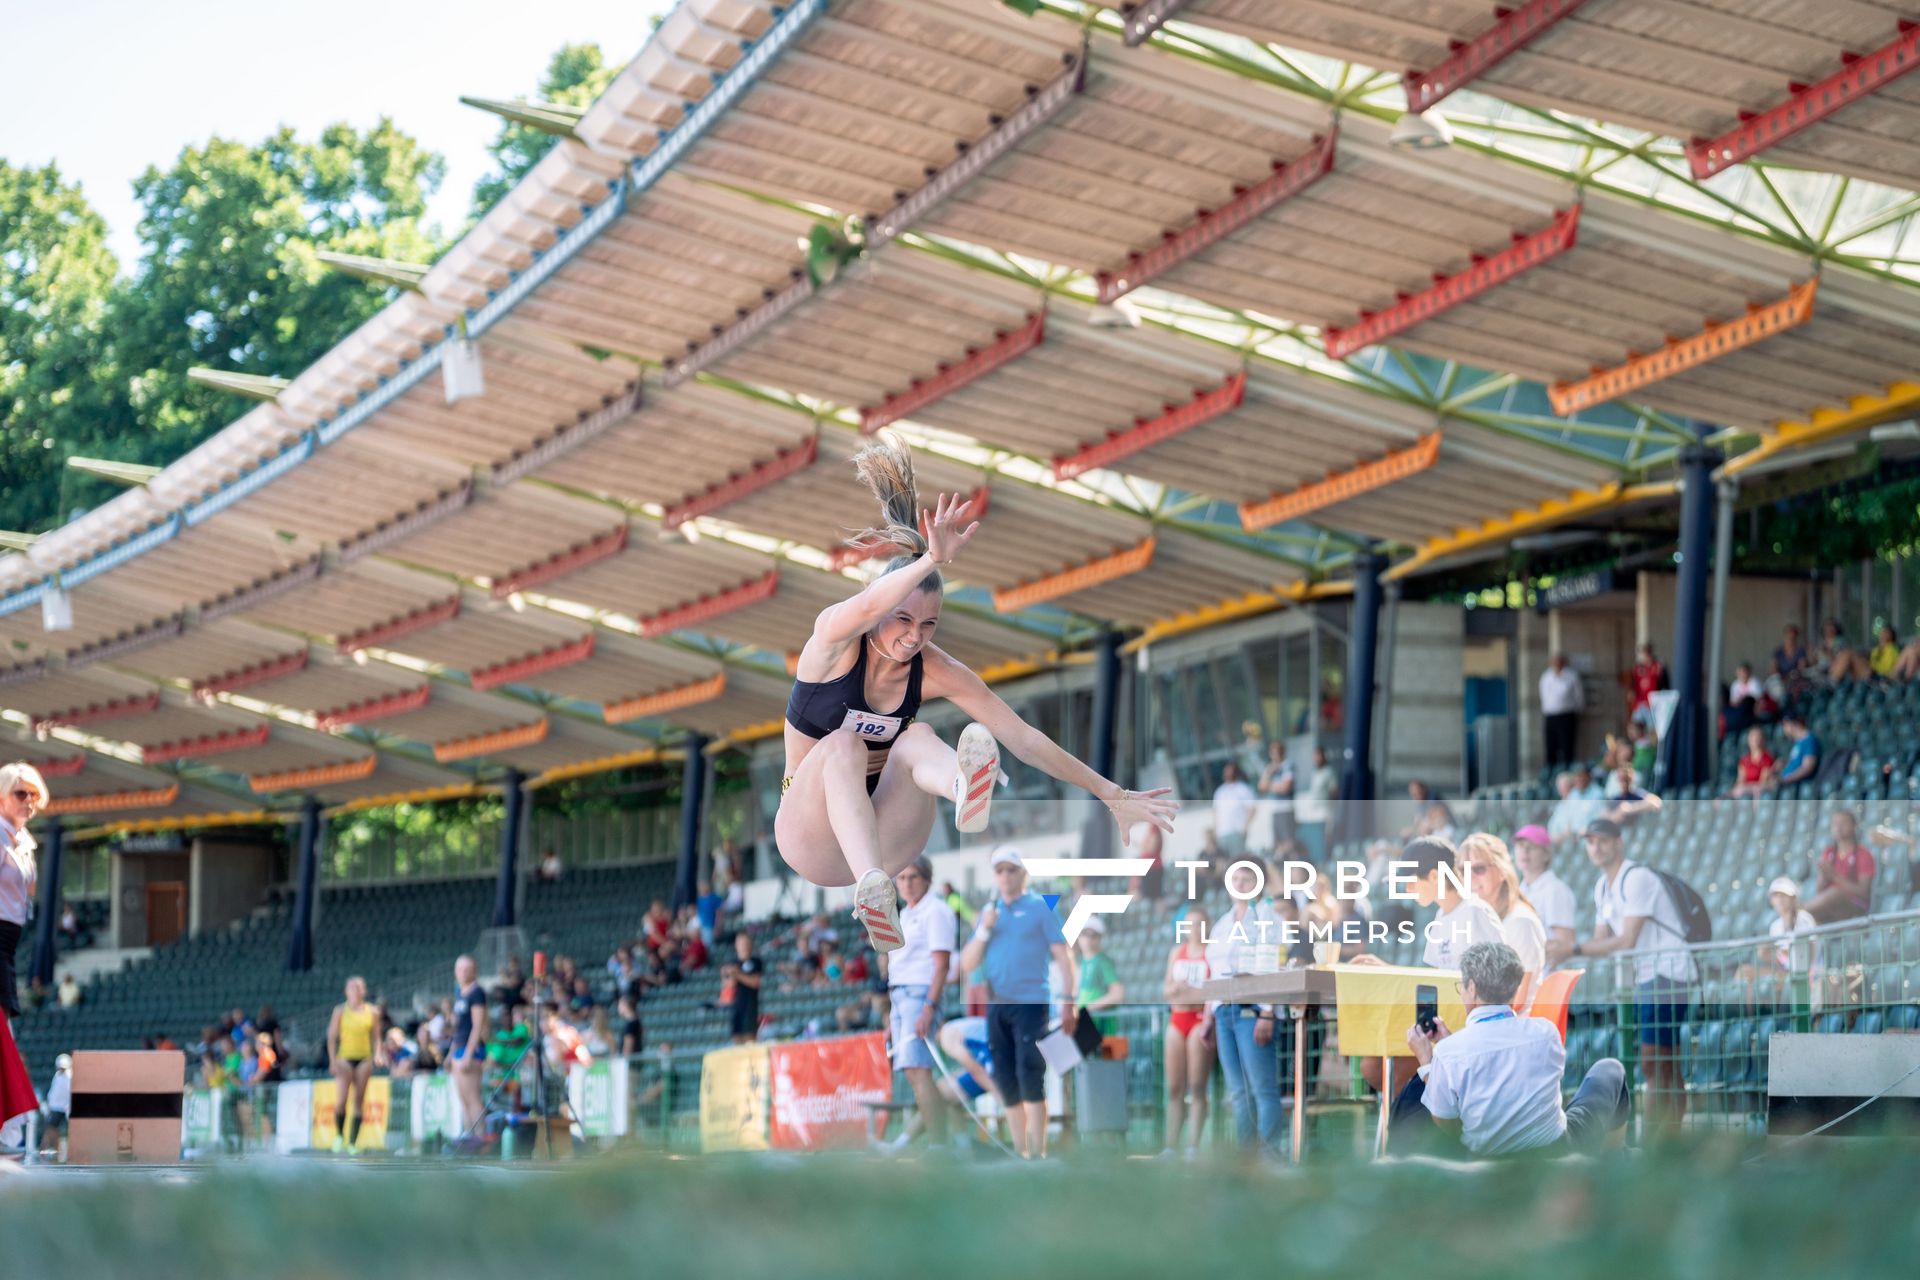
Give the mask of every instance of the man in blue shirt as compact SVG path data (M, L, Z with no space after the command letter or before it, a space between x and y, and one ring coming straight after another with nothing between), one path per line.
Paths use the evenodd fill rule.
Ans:
M1076 1018L1077 967L1056 915L1041 898L1027 891L1028 876L1019 851L1003 844L990 855L997 893L979 913L974 934L962 953L963 969L982 972L989 987L988 1036L994 1084L1006 1106L1013 1142L1023 1159L1044 1156L1047 1132L1045 1063L1037 1044L1047 1034L1049 970L1056 963L1062 972L1060 1014L1064 1030L1071 1035Z
M1780 785L1783 789L1805 782L1810 782L1818 773L1821 762L1821 745L1802 718L1797 715L1787 715L1781 724L1792 745L1780 775Z

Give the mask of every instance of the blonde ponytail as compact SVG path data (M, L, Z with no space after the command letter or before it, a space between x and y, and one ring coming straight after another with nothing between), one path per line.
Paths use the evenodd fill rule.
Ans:
M912 454L908 446L892 433L884 431L854 455L852 461L856 474L872 493L881 508L882 524L864 529L846 540L849 546L863 549L890 546L897 549L896 559L906 563L925 554L929 547L920 527Z

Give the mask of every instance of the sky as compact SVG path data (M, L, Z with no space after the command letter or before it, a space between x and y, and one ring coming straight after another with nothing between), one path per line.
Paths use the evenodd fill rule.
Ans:
M500 121L457 100L463 95L503 98L533 95L551 53L565 43L599 42L609 62L624 62L638 52L668 0L563 0L546 4L492 0L275 0L245 6L197 0L0 0L0 157L17 167L57 162L68 181L77 180L109 226L109 244L125 272L139 255L132 181L150 165L165 167L185 147L217 134L253 144L285 124L307 139L335 120L366 128L384 115L447 160L447 177L428 214L450 229L465 217L474 183L492 167L486 148Z

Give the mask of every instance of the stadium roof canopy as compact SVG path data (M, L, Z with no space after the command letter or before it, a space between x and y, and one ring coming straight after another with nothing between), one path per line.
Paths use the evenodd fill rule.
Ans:
M1521 531L1592 520L1670 497L1677 450L1704 440L1725 449L1731 474L1853 436L1920 406L1920 259L1909 244L1920 168L1912 27L1882 5L1790 6L1778 0L1535 0L1508 13L1453 0L1275 4L1215 0L1019 13L995 0L684 0L593 106L548 122L564 135L518 186L431 268L341 262L397 286L393 302L310 368L247 390L269 398L149 481L0 561L0 703L80 785L60 789L128 822L264 812L306 795L336 806L462 793L503 767L546 780L656 758L688 732L737 742L777 727L788 665L813 616L873 570L842 539L872 516L845 463L868 433L891 425L918 448L921 488L973 494L984 524L951 592L941 640L992 678L1038 669L1100 624L1167 632L1340 590L1349 557L1378 543L1403 575L1499 549ZM1453 145L1406 150L1407 105L1445 107Z

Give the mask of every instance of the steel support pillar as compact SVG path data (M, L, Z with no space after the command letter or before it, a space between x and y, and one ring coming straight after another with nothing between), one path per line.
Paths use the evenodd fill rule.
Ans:
M706 754L709 739L699 734L691 734L681 743L685 754L683 769L681 825L681 842L672 905L674 911L694 901L705 812L704 800L709 763Z
M302 804L295 872L296 893L286 966L288 972L307 972L313 965L313 925L319 854L324 822L321 805L317 799L309 797Z
M1674 714L1660 745L1665 765L1664 786L1671 788L1695 785L1705 779L1709 730L1704 687L1704 656L1713 524L1714 469L1724 460L1719 452L1696 444L1681 451L1682 491L1679 542L1679 569L1676 586L1672 681L1677 698Z
M504 803L495 903L491 920L492 927L501 928L515 925L518 882L526 797L524 773L517 769L508 769L502 784Z
M44 826L40 848L38 875L40 892L33 953L29 977L36 978L50 990L54 984L58 921L60 916L63 891L63 868L66 834L62 818L54 817Z

